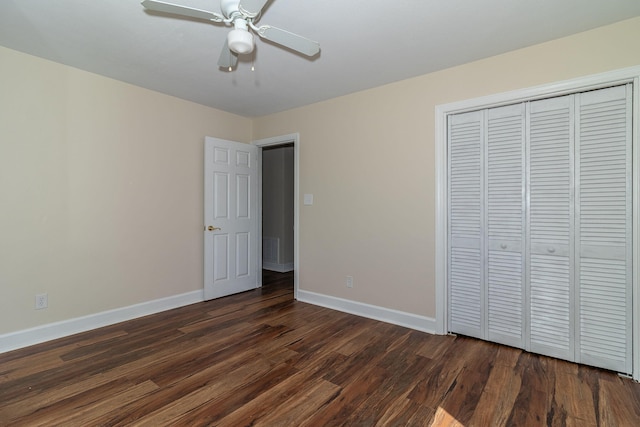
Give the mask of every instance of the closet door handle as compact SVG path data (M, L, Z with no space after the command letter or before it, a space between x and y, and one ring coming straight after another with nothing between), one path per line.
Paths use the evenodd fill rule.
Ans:
M503 249L506 249L507 248L507 244L503 243L499 246Z
M553 253L555 252L555 248L551 247L550 247L547 249L549 253Z

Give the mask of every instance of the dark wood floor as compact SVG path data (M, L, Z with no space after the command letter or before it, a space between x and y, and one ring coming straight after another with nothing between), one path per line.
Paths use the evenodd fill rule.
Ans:
M498 426L640 426L640 384L611 373L464 337L435 336L294 301L292 297L292 274L266 274L264 288L221 299L201 303L0 355L0 425L91 426L95 425L202 426L427 426L431 425Z

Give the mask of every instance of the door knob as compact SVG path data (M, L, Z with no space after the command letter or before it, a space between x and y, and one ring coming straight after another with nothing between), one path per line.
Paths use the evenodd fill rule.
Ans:
M221 230L221 228L212 226L208 226L207 229L208 231L212 231Z

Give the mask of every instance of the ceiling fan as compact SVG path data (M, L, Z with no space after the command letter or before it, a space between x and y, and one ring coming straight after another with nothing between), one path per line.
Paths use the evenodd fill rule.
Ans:
M254 48L254 35L248 30L252 30L260 37L310 57L316 55L320 49L319 44L314 41L282 29L266 25L258 26L254 25L260 17L262 9L269 0L220 0L220 7L222 14L155 0L145 0L140 3L148 10L189 17L235 27L227 35L227 41L224 45L218 61L218 66L222 68L228 68L230 72L237 64L238 56L251 53Z

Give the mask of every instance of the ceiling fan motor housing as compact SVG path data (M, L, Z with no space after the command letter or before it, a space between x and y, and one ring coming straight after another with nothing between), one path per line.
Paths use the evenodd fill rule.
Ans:
M240 0L221 0L221 2L220 7L222 12L225 17L230 18L234 15L234 13L239 15L240 14L239 7Z

